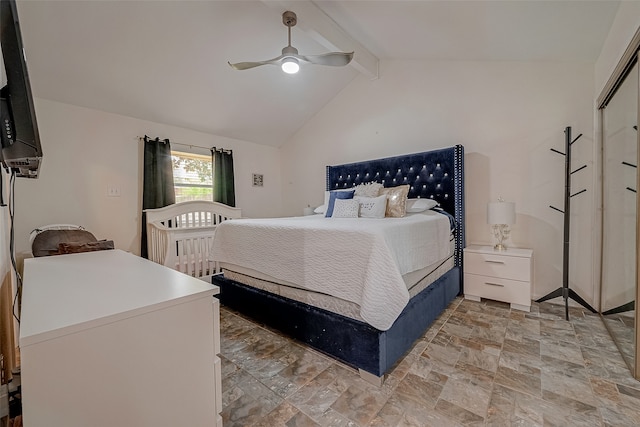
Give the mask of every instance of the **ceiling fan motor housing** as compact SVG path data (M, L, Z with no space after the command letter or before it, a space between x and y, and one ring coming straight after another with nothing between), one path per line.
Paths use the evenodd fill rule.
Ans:
M291 11L285 11L282 16L283 18L283 24L286 26L290 28L296 25L297 23L297 17L295 13Z
M288 56L293 56L298 55L298 50L294 47L290 45L285 47L282 50L282 55L285 56L290 55Z

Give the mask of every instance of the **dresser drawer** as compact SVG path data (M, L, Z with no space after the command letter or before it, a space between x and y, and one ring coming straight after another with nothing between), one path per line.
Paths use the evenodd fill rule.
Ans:
M531 305L530 292L530 283L522 281L505 279L465 273L464 276L464 291L465 295L481 297L529 307Z
M499 277L505 279L524 281L529 282L531 277L531 257L525 257L508 256L500 253L493 254L489 253L473 252L465 251L464 256L464 271L468 273L493 277Z

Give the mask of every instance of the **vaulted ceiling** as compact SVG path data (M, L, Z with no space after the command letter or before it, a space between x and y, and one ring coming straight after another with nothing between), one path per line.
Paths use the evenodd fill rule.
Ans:
M274 146L280 146L357 76L375 79L379 60L382 79L386 60L562 61L596 62L617 10L619 1L275 1L67 1L49 0L45 1L18 1L18 10L34 96L223 136ZM319 54L334 50L355 50L354 62L346 67L303 66L298 74L289 76L273 65L242 71L234 71L226 62L266 60L278 56L287 42L287 29L282 23L281 13L290 9L298 14L298 25L292 29L292 44L303 54Z

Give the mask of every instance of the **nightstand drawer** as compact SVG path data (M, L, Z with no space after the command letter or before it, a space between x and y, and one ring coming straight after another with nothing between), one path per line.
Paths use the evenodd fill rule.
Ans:
M531 305L530 292L530 283L521 281L504 279L465 273L464 276L464 291L465 295L481 297L516 304L527 307Z
M471 274L498 277L505 279L524 281L529 282L531 277L531 257L526 257L508 256L503 253L495 253L497 254L464 251L464 271Z

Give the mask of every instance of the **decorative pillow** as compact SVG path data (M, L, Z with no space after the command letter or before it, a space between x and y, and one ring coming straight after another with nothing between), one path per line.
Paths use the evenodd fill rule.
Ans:
M386 210L387 202L387 195L382 195L377 197L366 197L354 196L354 199L359 202L360 216L364 218L384 218Z
M354 191L354 188L351 188L347 189L339 189L337 190L325 191L324 196L324 205L325 207L328 206L330 195L331 193L336 192L347 192Z
M329 201L330 193L333 192L339 192L344 191L346 192L351 191L355 191L353 190L355 189L352 188L348 189L343 189L327 191L324 192L324 203L314 209L314 213L318 214L322 214L326 213L327 208Z
M387 188L383 188L380 192L381 196L383 194L387 196L386 217L404 217L406 214L406 202L410 186L408 184Z
M438 202L432 199L424 198L419 198L417 199L407 199L406 208L406 213L414 213L423 212L431 209L440 205Z
M380 195L380 191L383 187L383 185L379 183L373 182L362 184L355 186L355 196L368 197L376 197Z
M358 200L352 199L336 199L335 202L333 212L331 218L358 218L359 206L360 206Z
M58 248L59 248L58 253L61 254L70 254L86 252L106 250L114 249L114 242L111 240L100 240L102 241L80 243L78 242L65 242L59 243Z
M330 193L326 211L325 213L325 217L332 217L335 203L336 199L353 199L354 194L354 190L350 190L348 191L332 191L328 193Z

